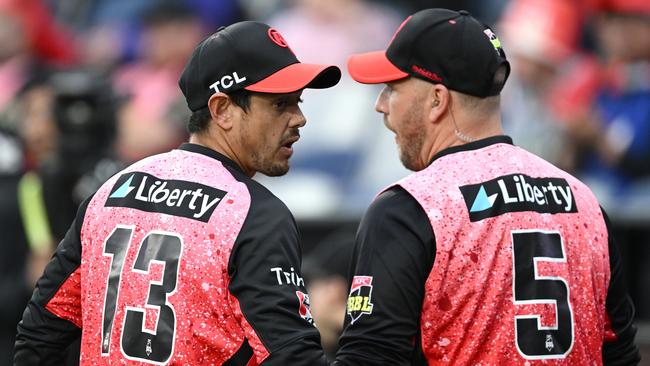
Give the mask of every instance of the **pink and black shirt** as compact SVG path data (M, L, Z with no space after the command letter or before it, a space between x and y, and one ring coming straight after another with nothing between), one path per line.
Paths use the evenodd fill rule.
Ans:
M76 219L48 265L18 326L15 365L60 364L61 351L81 334L81 365L127 364L140 365L326 365L325 359L309 308L309 299L300 273L301 257L297 227L293 217L285 205L265 188L245 175L235 163L213 150L195 144L184 144L179 149L141 160L114 176L80 207Z
M635 364L639 356L634 344L633 307L624 285L620 259L610 233L608 221L590 190L578 180L541 159L513 145L509 137L497 136L441 151L426 169L408 176L378 196L366 213L360 225L354 250L345 329L341 339L336 365L572 365Z

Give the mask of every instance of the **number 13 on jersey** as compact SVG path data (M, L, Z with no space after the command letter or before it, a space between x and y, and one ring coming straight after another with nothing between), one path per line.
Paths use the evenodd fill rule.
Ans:
M168 297L174 293L176 288L179 262L182 251L182 239L176 234L164 232L149 232L142 241L132 269L123 269L132 238L134 227L117 226L105 242L103 255L111 258L110 273L108 277L103 311L101 352L103 356L108 355L111 347L111 335L116 329L120 329L120 349L125 358L152 363L163 363L168 361L172 354L176 327L176 318L173 305L168 302ZM149 307L159 309L159 315L154 331L146 330L144 326L145 309L141 306L133 307L126 306L124 320L120 328L116 328L114 321L116 311L120 305L119 296L121 278L127 270L145 275L149 273L150 262L159 262L165 266L161 281L149 281L148 297L145 304Z

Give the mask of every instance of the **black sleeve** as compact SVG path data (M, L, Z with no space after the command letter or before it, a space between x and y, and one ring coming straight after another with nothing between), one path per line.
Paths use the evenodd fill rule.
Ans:
M420 329L419 325L425 284L433 264L435 253L435 239L428 217L417 201L401 187L394 187L379 196L368 209L359 227L353 255L352 276L371 276L370 286L350 291L344 330L339 342L340 346L334 365L412 365L425 364L420 345ZM358 301L360 295L368 297L367 306L365 299Z
M610 221L603 209L603 214L608 230L610 269L611 274L606 303L606 308L607 314L611 323L611 328L616 336L614 340L605 339L602 352L603 356L603 364L607 366L614 365L636 365L640 360L640 355L637 347L634 342L636 332L636 328L633 323L635 310L631 299L627 292L621 260L619 252L614 240Z
M61 365L65 356L64 350L81 334L80 329L72 323L53 314L45 308L47 304L69 277L79 266L81 262L81 250L80 233L87 206L91 197L81 204L76 217L64 238L60 243L38 282L21 320L17 327L17 333L15 346L14 365Z
M313 324L313 320L308 309L309 301L300 272L301 264L301 255L297 227L293 218L286 206L262 187L255 184L248 184L251 195L251 206L245 222L235 243L229 265L230 284L229 291L237 298L241 311L259 339L270 355L262 364L266 366L278 365L326 365L327 361L320 345L320 336ZM240 350L242 354L252 355L252 349Z

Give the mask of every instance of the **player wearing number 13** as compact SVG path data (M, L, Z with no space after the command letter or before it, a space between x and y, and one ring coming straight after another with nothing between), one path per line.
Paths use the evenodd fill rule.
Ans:
M300 257L297 228L290 212L274 195L250 178L257 172L273 176L286 174L299 130L306 122L298 104L303 88L329 88L340 80L340 70L334 66L301 64L277 31L259 22L241 22L219 30L196 47L178 82L193 113L188 124L190 142L173 151L143 159L111 178L84 204L41 279L19 325L15 351L15 365L61 365L61 351L81 333L81 365L133 364L176 365L327 365L309 309L309 301L300 272Z
M348 64L349 72L359 83L386 83L376 102L376 110L384 115L384 124L395 134L401 162L415 172L381 193L369 208L358 230L345 327L335 365L628 365L638 363L638 351L634 345L633 307L624 287L619 256L612 240L609 224L591 191L575 178L538 157L514 146L510 138L502 134L498 98L511 69L496 34L465 12L429 8L408 17L396 33L387 50L351 56Z

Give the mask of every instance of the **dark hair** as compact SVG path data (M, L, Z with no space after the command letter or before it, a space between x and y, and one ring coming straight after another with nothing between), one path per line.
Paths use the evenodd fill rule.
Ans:
M188 122L187 131L191 134L203 132L207 129L211 116L208 105L193 112L192 113ZM227 94L233 103L248 113L250 106L250 99L253 92L242 89Z

